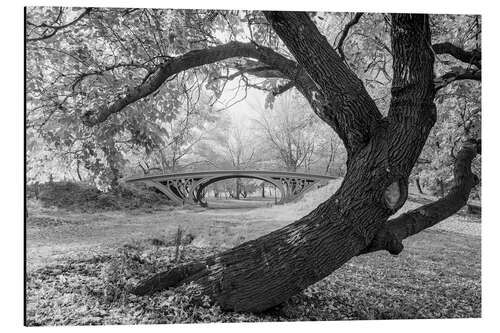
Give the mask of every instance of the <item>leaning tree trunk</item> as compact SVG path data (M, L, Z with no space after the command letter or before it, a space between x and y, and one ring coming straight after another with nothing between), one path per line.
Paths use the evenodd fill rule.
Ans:
M312 92L309 86L296 86L309 101L315 112L337 132L344 143L348 154L347 172L340 187L334 195L306 216L278 230L201 261L192 262L158 274L138 284L131 292L141 295L192 281L225 310L261 312L281 303L310 285L327 276L355 256L365 253L384 249L395 255L402 250L401 240L445 218L463 206L476 180L470 171L470 163L478 151L477 142L465 146L458 159L455 172L456 184L449 195L433 205L428 205L393 220L387 221L406 201L409 175L419 156L435 120L433 73L434 54L430 47L429 21L427 15L393 15L391 28L394 72L391 104L388 116L383 118L361 83L320 33L306 13L290 12L265 12L266 18L316 86Z
M363 181L351 175L346 179L336 194L308 215L297 221L283 228L202 261L189 263L161 273L143 281L131 291L136 294L142 295L193 281L203 289L203 293L208 295L224 309L229 310L259 312L279 304L308 286L327 276L354 256L380 250L386 250L393 254L398 254L403 250L402 240L425 229L454 214L465 204L472 188L477 184L478 180L471 172L471 163L476 154L480 152L480 142L468 142L459 153L455 170L455 185L445 198L404 214L393 220L385 222L384 214L393 201L382 195L386 204L380 205L373 201L369 207L363 207L364 203L368 204L370 200L361 200L351 205L354 211L345 210L346 197L365 197L371 193L358 186ZM385 223L376 223L372 221L382 221Z

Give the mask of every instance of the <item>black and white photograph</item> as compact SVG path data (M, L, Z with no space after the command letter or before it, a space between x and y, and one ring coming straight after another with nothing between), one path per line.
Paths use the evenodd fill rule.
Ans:
M302 8L259 8L250 2L237 9L204 3L197 8L166 2L155 7L145 3L92 7L81 0L80 5L33 3L17 9L23 20L24 72L24 126L24 176L24 326L158 325L214 323L391 321L395 319L481 319L483 315L483 269L482 252L482 49L483 16L481 10L457 13L452 6L447 12L391 10L338 10L332 2L323 11L303 3ZM496 113L490 102L487 112Z

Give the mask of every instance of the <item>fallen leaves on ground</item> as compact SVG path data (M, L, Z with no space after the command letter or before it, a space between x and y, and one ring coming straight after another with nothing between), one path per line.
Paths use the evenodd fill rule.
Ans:
M150 239L125 244L114 250L72 252L55 263L29 271L27 275L27 326L54 325L150 324L173 323L323 320L387 319L406 318L444 318L481 317L480 256L480 238L436 231L425 231L406 242L406 249L399 257L380 252L355 258L328 277L290 299L287 303L261 314L224 312L206 300L202 302L192 302L197 289L190 285L180 288L140 297L128 293L127 289L142 278L172 267L176 264L176 246L166 242ZM183 245L182 256L177 262L186 262L213 254L221 249L196 247L191 244Z

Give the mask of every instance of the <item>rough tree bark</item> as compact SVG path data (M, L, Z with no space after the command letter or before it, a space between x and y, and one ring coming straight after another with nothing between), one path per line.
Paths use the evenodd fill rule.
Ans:
M477 181L470 169L470 162L480 150L480 142L468 142L458 155L455 176L456 183L448 195L436 202L387 221L407 200L408 179L436 119L436 108L433 102L437 88L433 71L435 50L432 49L428 15L392 14L391 31L393 59L393 73L392 99L388 115L384 118L366 91L361 81L346 65L306 13L296 12L265 12L266 18L297 61L290 60L269 49L251 44L235 43L206 50L204 58L200 59L200 51L192 51L163 65L149 82L132 90L130 94L96 113L86 115L86 120L90 125L96 123L119 111L132 102L153 92L167 77L187 68L236 56L252 57L269 66L266 70L278 70L283 77L295 81L295 86L307 99L316 113L335 130L344 143L348 155L346 176L335 194L306 216L280 229L204 260L189 263L158 274L138 284L131 292L141 295L193 281L214 301L227 310L260 312L279 304L308 286L326 277L353 257L361 254L379 250L386 250L393 254L401 253L403 239L433 225L457 211L466 203L470 191ZM457 51L446 44L438 52ZM477 54L466 59L477 61Z

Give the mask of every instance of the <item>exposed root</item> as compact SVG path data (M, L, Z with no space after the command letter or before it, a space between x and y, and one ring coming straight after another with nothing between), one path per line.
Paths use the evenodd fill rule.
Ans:
M131 293L140 296L159 291L182 284L184 280L206 268L206 265L200 262L193 262L175 267L167 271L161 272L149 278L138 283L135 287L130 290Z

